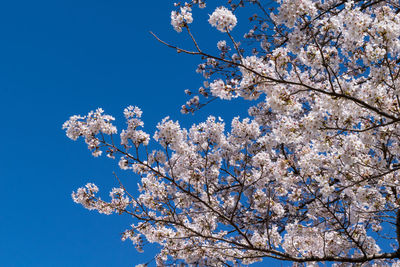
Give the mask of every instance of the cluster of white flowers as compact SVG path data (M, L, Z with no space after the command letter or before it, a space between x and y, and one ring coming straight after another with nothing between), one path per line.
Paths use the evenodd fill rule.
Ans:
M79 188L76 193L74 192L72 193L72 197L74 201L75 202L81 204L86 208L90 210L95 209L95 206L93 205L94 199L95 194L99 191L98 187L95 184L89 183L84 187L86 188Z
M72 197L75 203L82 204L86 208L90 210L96 210L100 213L109 215L115 212L119 213L123 212L126 208L131 202L129 198L125 194L124 190L121 188L113 188L110 193L111 201L109 202L102 201L101 198L97 197L96 194L99 190L95 184L89 183L84 187L80 188L75 192L72 193Z
M217 28L219 31L224 32L230 31L235 27L237 23L237 19L235 15L231 11L224 7L219 7L215 9L215 10L210 16L210 17L208 21L212 26Z
M277 16L273 16L277 22L283 23L288 27L293 27L297 20L301 20L302 16L315 16L317 10L315 6L316 1L310 0L301 0L297 1L289 0L280 0L279 11L280 11Z
M67 135L70 139L75 140L79 137L83 136L87 144L89 149L93 151L92 154L95 156L100 156L102 152L99 149L100 141L95 137L98 133L109 135L117 133L117 129L111 122L115 120L114 117L107 115L102 114L104 111L100 108L95 111L96 112L91 111L87 116L71 116L70 119L63 124L62 128L66 130Z
M141 144L148 145L149 139L149 135L143 131L141 130L137 130L138 127L142 127L143 123L141 119L142 112L138 107L128 106L124 111L124 115L127 121L128 126L126 130L122 130L121 135L121 144L128 148L129 144L130 140L136 147L140 145Z
M170 146L174 148L175 149L179 147L181 147L185 140L187 135L187 131L185 130L181 130L180 126L178 122L174 122L167 117L166 117L157 126L158 131L154 134L154 139L160 143L161 145L165 147Z
M191 7L187 4L186 4L182 7L180 7L179 11L172 11L171 14L171 24L175 30L175 31L180 32L181 32L183 27L188 24L191 24L193 21L193 19L191 11L192 11Z
M222 41L218 41L217 46L218 49L222 51L223 50L227 49L227 44L225 40L220 40Z
M234 91L235 91L233 87L232 89L232 86L225 84L225 82L220 79L218 80L213 81L215 82L210 83L210 90L213 96L214 96L218 97L222 99L229 100L235 97Z

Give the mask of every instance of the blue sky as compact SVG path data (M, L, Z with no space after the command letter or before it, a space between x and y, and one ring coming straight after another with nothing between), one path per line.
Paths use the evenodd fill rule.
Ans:
M0 215L0 266L133 266L151 259L156 251L149 250L139 255L130 243L120 241L120 235L131 223L131 219L123 216L107 216L89 211L72 202L70 195L72 191L88 182L96 182L104 193L117 184L111 173L118 168L116 162L105 158L93 158L82 142L75 143L68 139L61 129L62 123L74 114L84 114L100 106L117 118L119 127L123 126L122 109L128 105L141 106L146 129L153 134L156 123L168 115L188 126L205 118L210 114L224 117L228 122L238 111L244 115L248 104L237 102L215 102L194 116L179 114L180 106L188 100L183 91L187 88L196 89L202 84L202 77L195 73L198 58L178 54L159 43L149 34L150 30L173 43L191 46L185 42L186 35L175 33L170 26L170 11L173 7L172 1L163 1L49 0L15 0L0 2L0 111L2 115L0 157L0 197L3 209ZM194 26L202 45L214 49L217 40L223 37L208 25L200 24ZM126 173L119 177L134 190L138 180L134 175ZM195 17L195 21L207 18L208 10L202 12L199 18Z

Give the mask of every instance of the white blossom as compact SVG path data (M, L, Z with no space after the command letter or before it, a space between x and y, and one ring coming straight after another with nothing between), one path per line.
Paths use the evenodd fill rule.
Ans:
M230 31L235 27L237 23L237 19L235 15L231 11L226 8L222 6L215 9L215 10L210 16L210 17L208 21L212 26L217 28L219 31L223 32Z
M180 7L179 11L172 11L171 14L171 24L173 27L177 32L181 32L183 27L188 24L191 24L193 21L192 13L191 12L192 10L190 6L186 4L185 6L181 7Z
M220 40L222 41L218 41L217 46L218 49L222 51L223 50L227 48L227 44L225 40Z

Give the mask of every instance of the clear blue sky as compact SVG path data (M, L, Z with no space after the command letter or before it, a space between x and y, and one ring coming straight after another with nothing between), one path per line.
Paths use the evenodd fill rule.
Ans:
M111 173L118 168L115 162L106 158L93 158L82 142L75 143L68 139L61 129L62 123L74 114L85 114L90 110L101 107L119 119L118 126L123 126L122 109L130 104L140 106L143 110L146 129L153 134L156 123L167 115L182 121L185 126L203 119L209 114L222 115L228 122L238 110L244 115L246 104L237 102L229 103L218 102L199 112L196 116L179 114L180 106L188 99L183 92L186 88L196 89L201 85L202 77L194 72L199 59L189 56L180 55L157 42L148 32L152 30L167 40L185 45L185 35L175 33L170 26L170 11L173 6L171 1L47 0L30 1L26 0L14 0L0 2L0 110L2 117L0 136L0 198L3 208L0 214L0 266L133 266L151 259L156 251L147 250L145 254L138 254L130 242L120 242L120 234L132 223L129 218L117 215L107 216L89 211L72 202L70 195L72 191L88 182L95 182L106 194L116 183ZM195 27L203 45L215 48L216 41L223 37L205 23ZM138 180L135 176L126 173L120 178L134 190ZM206 10L201 16L205 20L208 14Z

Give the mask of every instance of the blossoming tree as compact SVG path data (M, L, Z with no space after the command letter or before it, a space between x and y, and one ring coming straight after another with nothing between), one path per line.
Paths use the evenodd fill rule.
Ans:
M129 193L122 184L110 192L110 200L100 199L96 185L88 184L72 194L73 200L87 208L107 214L117 213L132 216L133 224L123 235L122 240L129 239L141 250L143 239L160 244L162 249L156 257L158 266L173 260L201 266L227 266L253 263L267 257L313 266L329 260L336 266L363 265L385 266L390 265L400 266L400 161L400 6L398 0L280 0L275 3L259 0L228 1L227 5L211 11L208 22L221 33L218 55L205 51L199 46L189 25L193 22L192 8L206 8L205 1L194 0L189 3L175 5L176 9L171 14L171 23L176 32L185 32L194 45L194 51L158 40L177 51L199 56L202 61L198 69L205 77L205 83L192 97L182 108L183 113L194 112L214 98L226 99L239 98L256 101L246 119L235 118L226 131L224 121L210 116L206 121L185 129L167 117L159 123L153 138L158 147L150 142L150 135L142 130L141 109L129 106L124 111L128 127L119 133L120 141L116 143L117 128L112 124L114 119L99 109L84 116L73 116L63 125L68 137L74 140L83 137L95 157L105 151L110 158L118 158L121 169L135 172L141 179L138 195ZM239 9L248 8L258 12L249 19L253 25L242 41L238 40L234 28L241 21L236 16Z

